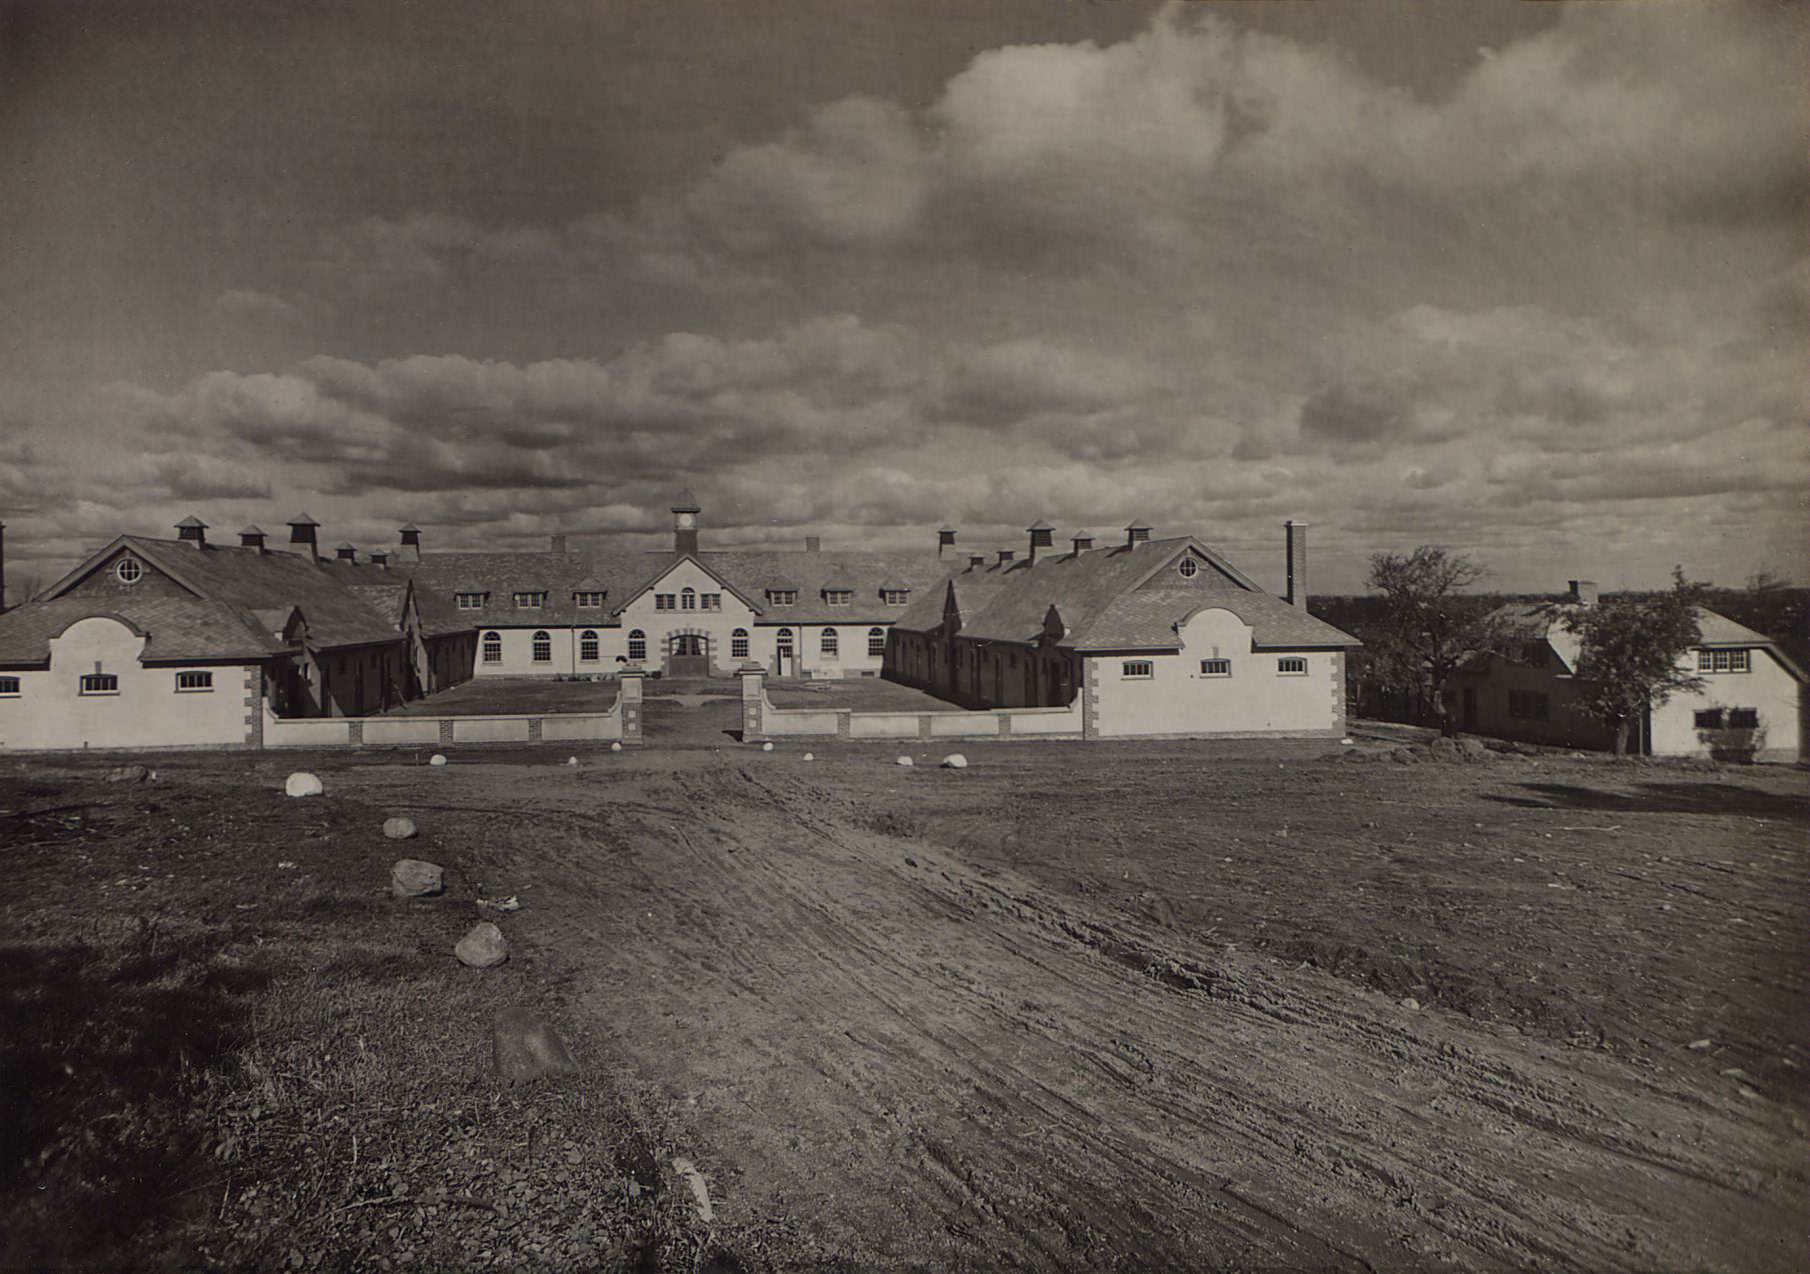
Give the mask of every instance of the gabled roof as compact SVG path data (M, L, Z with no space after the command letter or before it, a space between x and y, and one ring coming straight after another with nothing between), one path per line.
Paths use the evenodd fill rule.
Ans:
M1565 618L1583 608L1578 602L1555 601L1508 603L1490 612L1485 621L1507 636L1524 640L1545 640L1568 672L1576 672L1582 647L1581 637L1566 627ZM1761 648L1767 650L1800 682L1810 679L1772 639L1706 607L1698 606L1696 610L1700 634L1696 648Z
M925 632L943 623L945 600L951 593L961 618L961 634L972 639L1031 644L1042 636L1051 607L1056 609L1067 631L1061 644L1075 650L1176 649L1176 625L1206 604L1230 609L1253 628L1253 642L1260 648L1348 647L1358 645L1356 639L1265 592L1192 536L1126 546L1038 556L1037 560L952 572L936 596L913 600L895 626ZM1145 586L1186 551L1211 565L1188 584Z
M226 604L186 595L146 594L129 600L73 595L29 602L0 615L0 667L44 667L49 659L49 641L82 619L106 615L150 637L140 657L144 661L199 661L260 659L287 649L246 611Z

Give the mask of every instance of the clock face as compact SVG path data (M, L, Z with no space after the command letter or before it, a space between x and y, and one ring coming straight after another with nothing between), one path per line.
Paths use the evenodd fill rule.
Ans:
M689 529L694 525L695 519L693 514L688 512L678 514L677 519L677 525L681 528Z

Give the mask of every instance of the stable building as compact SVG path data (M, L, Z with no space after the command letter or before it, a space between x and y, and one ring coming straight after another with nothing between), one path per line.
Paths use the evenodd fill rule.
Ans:
M1057 549L1054 528L1041 521L1029 528L1025 554L1002 548L992 556L973 554L930 595L912 603L890 632L884 675L970 708L1061 707L1084 695L1088 737L1340 736L1345 728L1345 654L1362 643L1306 612L1307 526L1297 521L1287 524L1288 596L1275 598L1195 536L1153 539L1149 522L1139 519L1126 526L1124 542L1100 548L1084 530Z

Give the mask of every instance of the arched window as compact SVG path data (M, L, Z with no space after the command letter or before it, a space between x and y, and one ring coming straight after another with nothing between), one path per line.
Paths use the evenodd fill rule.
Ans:
M580 640L580 660L587 662L596 662L599 658L599 645L598 634L593 630L586 630L581 633Z
M687 587L681 590L681 609L685 611L691 611L696 609L697 594L693 588Z
M502 662L503 656L502 641L499 632L489 631L484 634L482 645L482 654L483 662L489 664Z
M738 628L731 633L731 657L735 659L744 660L748 659L750 654L749 635L746 629Z
M886 634L884 629L878 626L869 629L867 648L870 657L884 657L886 644Z
M781 628L778 632L776 638L776 653L780 655L789 656L794 653L794 636L791 628Z
M641 662L647 659L647 649L645 633L641 630L637 629L630 632L627 639L628 649L628 659L633 662Z
M823 628L820 639L820 652L824 658L837 658L839 653L839 644L837 632L834 628Z
M538 630L532 636L532 660L536 663L550 663L552 656L550 634L544 630Z

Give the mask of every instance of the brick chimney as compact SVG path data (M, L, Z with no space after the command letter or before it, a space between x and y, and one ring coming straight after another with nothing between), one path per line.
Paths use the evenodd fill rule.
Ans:
M957 531L953 528L945 526L937 531L938 557L940 561L944 556L945 550L953 548L956 543Z
M411 522L399 528L400 544L397 556L401 560L419 563L421 559L420 529Z
M1139 544L1148 542L1150 538L1151 528L1147 520L1135 519L1125 527L1127 535L1126 543L1128 547L1134 547Z
M290 545L305 547L307 557L317 560L319 555L317 538L318 522L305 512L287 522L290 529Z
M1306 610L1308 592L1307 557L1308 523L1289 519L1285 524L1286 568L1286 600L1290 605Z
M1029 538L1028 561L1034 566L1039 548L1048 549L1053 547L1053 529L1041 518L1028 529Z
M556 555L565 555L567 551L567 536L563 533L554 533L549 536L549 553Z
M804 541L805 551L811 553L816 553L821 551L821 537L812 535L814 536L806 536Z
M240 547L257 549L261 553L266 551L266 533L254 524L249 524L239 532L240 542Z
M390 550L380 548L370 551L369 555L370 563L382 569L389 569Z
M205 549L207 524L194 515L189 515L176 524L179 541L192 544L196 549Z
M1078 531L1071 539L1074 554L1078 554L1084 551L1091 550L1094 546L1094 536L1088 531Z
M4 537L5 524L0 521L0 614L7 610L5 592L5 570Z
M1599 590L1597 582L1592 580L1571 580L1569 584L1571 602L1583 606L1592 606L1597 604L1599 599Z
M355 546L348 542L342 542L336 546L335 553L338 561L355 563L357 554Z

